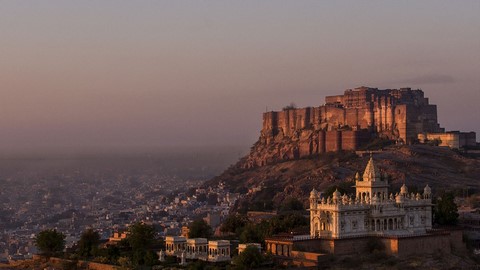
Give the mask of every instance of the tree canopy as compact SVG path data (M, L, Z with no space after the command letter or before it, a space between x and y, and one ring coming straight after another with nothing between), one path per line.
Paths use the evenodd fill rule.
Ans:
M245 226L248 222L247 218L245 216L237 214L232 214L227 217L223 223L220 228L220 231L224 233L234 233L238 236L240 235L241 231Z
M48 229L38 233L35 238L35 243L38 249L44 254L48 256L54 255L54 254L62 251L65 247L65 236L62 232L58 232L54 229Z
M156 243L156 234L155 230L153 226L142 223L135 223L129 227L128 233L126 241L132 250L132 255L131 260L134 266L147 265L152 265L158 260L158 256L152 251L149 249Z
M292 197L290 197L283 202L280 208L281 211L301 211L305 210L305 208L302 202L296 198Z
M233 265L234 263L236 269L250 269L259 267L264 261L264 258L256 246L247 246L245 250L236 257L233 260Z
M98 232L93 230L94 229L87 229L87 230L83 232L77 244L78 245L78 249L77 251L80 256L84 258L88 258L95 255L98 250L98 246L100 242L100 236Z
M454 201L455 195L451 192L445 192L436 201L434 209L434 220L436 224L443 225L457 225L459 215L457 206Z
M191 223L189 227L189 231L188 236L190 238L210 238L212 235L212 228L202 219L198 219Z

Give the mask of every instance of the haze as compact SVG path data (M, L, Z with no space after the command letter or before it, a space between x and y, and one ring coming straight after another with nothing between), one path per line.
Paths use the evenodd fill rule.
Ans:
M176 1L2 1L0 11L0 149L1 153L83 151L89 149L107 151L136 151L155 148L225 147L240 146L246 149L258 138L261 125L261 113L267 110L278 110L293 101L299 106L318 106L323 104L325 95L340 94L346 89L364 85L382 88L410 87L423 89L432 103L438 105L439 123L448 130L480 131L480 15L480 0L468 1Z

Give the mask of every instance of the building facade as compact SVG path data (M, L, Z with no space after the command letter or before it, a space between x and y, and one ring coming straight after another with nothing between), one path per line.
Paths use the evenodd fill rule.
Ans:
M422 194L409 193L405 183L397 194L389 193L388 176L381 173L375 165L373 158L370 158L362 177L357 173L355 177L356 197L350 197L335 190L333 197L321 198L319 193L314 188L310 194L310 237L346 238L350 237L384 235L398 236L416 234L423 234L432 228L432 212L431 189L427 184Z

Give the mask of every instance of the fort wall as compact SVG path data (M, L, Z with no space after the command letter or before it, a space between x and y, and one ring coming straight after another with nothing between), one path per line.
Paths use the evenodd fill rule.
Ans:
M381 90L376 88L360 87L347 90L341 95L329 96L325 97L325 104L315 107L297 108L286 108L281 111L271 111L263 114L263 125L260 138L244 163L245 168L260 166L274 162L303 158L327 152L348 151L354 151L359 150L375 138L382 138L396 141L400 143L412 144L421 141L418 134L431 134L427 136L438 136L446 131L438 125L436 105L430 104L422 90L414 90L407 88ZM456 148L456 145L476 145L475 135L461 133L458 138L445 134L442 140L449 146Z
M418 134L418 140L422 143L426 143L429 141L433 141L437 140L439 142L438 146L446 146L452 148L458 149L462 147L469 147L476 146L476 132L467 132L451 131L453 132L439 133L422 133Z
M318 107L310 107L298 109L287 109L277 112L265 112L264 117L262 134L266 136L275 136L280 133L284 136L292 136L297 131L303 129L323 130L327 131L338 130L358 130L365 129L391 138L409 142L417 139L417 134L423 132L443 132L437 121L437 110L436 105L430 105L422 90L413 90L409 88L380 90L375 88L362 87L352 90L348 90L342 95L325 97L326 104Z

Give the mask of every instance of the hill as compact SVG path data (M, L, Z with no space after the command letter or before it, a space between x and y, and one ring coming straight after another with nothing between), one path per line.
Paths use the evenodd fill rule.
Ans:
M354 152L347 152L325 153L301 159L277 162L255 167L249 167L245 164L252 155L257 156L262 153L255 152L256 147L252 147L252 152L220 175L207 182L206 185L215 185L222 181L230 191L243 194L237 206L237 210L267 210L276 209L285 200L289 198L297 198L307 205L308 195L312 188L323 191L335 186L349 192L353 191L353 179L356 172L362 173L369 158L369 154L358 155ZM430 185L434 193L446 190L456 191L459 196L467 191L471 194L480 191L480 159L469 157L459 152L448 148L424 145L394 145L377 152L372 156L380 170L389 175L391 186L390 191L395 193L404 182L412 192L421 191L426 184Z

